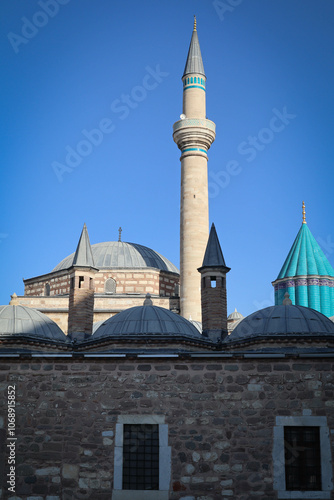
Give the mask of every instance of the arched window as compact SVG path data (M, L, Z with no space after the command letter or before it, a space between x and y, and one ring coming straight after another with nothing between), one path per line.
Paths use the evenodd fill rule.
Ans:
M190 80L191 83L193 83L193 77L191 77Z
M104 288L105 293L110 294L116 293L116 281L112 278L108 278L105 283Z
M47 284L45 284L44 291L44 296L50 296L50 286L47 282Z
M194 83L197 83L197 77L194 77Z

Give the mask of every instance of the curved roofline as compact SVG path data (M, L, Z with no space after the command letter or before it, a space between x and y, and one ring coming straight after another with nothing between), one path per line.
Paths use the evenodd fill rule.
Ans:
M329 318L318 311L304 306L291 305L276 305L265 308L250 314L239 323L232 332L230 336L225 339L226 343L249 341L255 339L272 339L279 340L282 336L286 339L299 339L304 338L318 339L326 337L331 337L334 341L334 325Z
M179 270L171 261L158 252L148 247L136 243L116 241L106 241L91 245L96 268L100 270L105 269L146 269L150 268L162 271L171 272L179 275ZM73 264L74 252L62 260L51 272L57 272L61 270L69 269Z

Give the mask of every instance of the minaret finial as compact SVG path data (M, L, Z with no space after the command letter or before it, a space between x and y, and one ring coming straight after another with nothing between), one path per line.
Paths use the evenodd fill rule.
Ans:
M306 224L306 219L305 204L303 200L302 205L302 216L303 218L302 223L305 224Z
M118 241L121 242L121 237L122 229L120 226L118 230L119 232L119 236Z
M196 15L194 15L194 26L193 31L197 31L197 26Z

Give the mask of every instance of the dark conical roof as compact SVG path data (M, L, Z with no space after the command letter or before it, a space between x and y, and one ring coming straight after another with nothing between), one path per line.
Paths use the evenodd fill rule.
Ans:
M83 228L77 248L73 259L72 266L85 267L95 267L94 260L91 247L88 233L87 228L85 223Z
M214 224L212 224L208 241L203 261L201 268L199 270L205 267L223 267L230 270L226 265L217 234Z
M196 20L195 22L189 49L183 77L188 74L192 73L205 75L204 69L198 37L196 27Z

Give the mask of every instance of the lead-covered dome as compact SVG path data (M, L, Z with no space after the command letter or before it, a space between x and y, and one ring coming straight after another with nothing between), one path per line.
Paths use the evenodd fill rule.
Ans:
M110 337L129 336L143 337L152 335L155 336L173 336L190 338L195 339L201 339L202 337L197 328L184 318L164 308L151 305L143 305L130 308L119 313L102 323L92 336L92 340L98 340Z
M116 241L111 242L104 242L91 245L92 252L94 260L94 264L98 269L133 268L143 268L150 267L179 274L179 270L166 258L157 252L149 248L139 244ZM71 268L75 252L64 259L54 268L52 272Z
M334 323L321 313L315 310L306 307L294 305L278 305L262 309L251 314L241 321L232 332L226 341L234 341L247 340L257 338L269 338L305 336L317 337L334 335Z
M56 323L47 316L36 310L19 305L7 305L3 306L0 306L0 339L20 337L42 341L61 343L66 343L70 342L66 335L62 331Z

